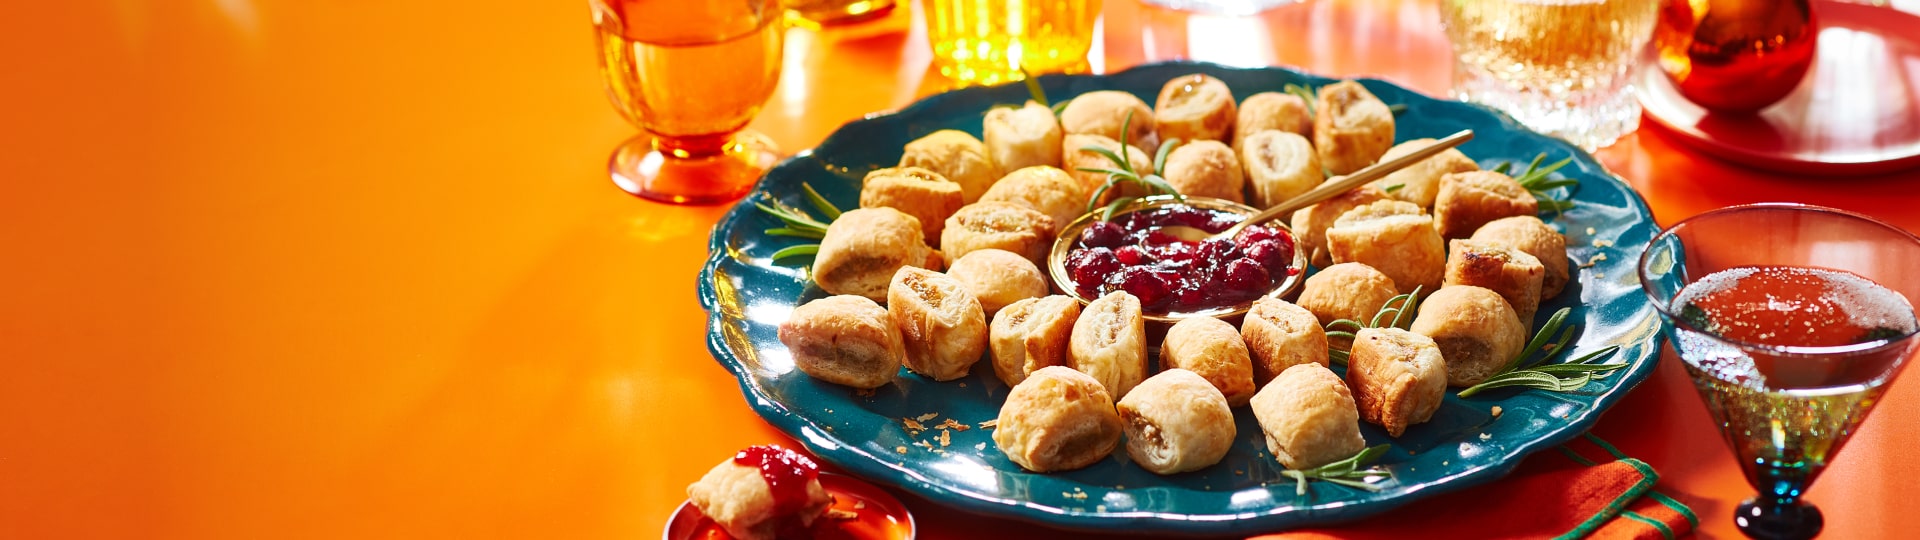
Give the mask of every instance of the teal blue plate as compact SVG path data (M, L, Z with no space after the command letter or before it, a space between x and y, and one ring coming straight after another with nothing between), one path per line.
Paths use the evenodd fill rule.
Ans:
M1461 400L1450 393L1435 418L1394 439L1370 424L1362 427L1368 444L1391 443L1392 451L1381 461L1393 477L1376 493L1316 481L1303 496L1266 451L1258 426L1246 410L1237 411L1237 442L1223 462L1195 473L1155 476L1127 461L1124 451L1083 470L1052 474L1025 473L998 450L979 423L995 418L1009 390L982 361L966 379L938 383L904 371L894 383L867 395L812 379L796 370L775 332L794 306L823 295L801 268L773 264L768 257L797 239L765 235L778 222L743 202L728 213L712 232L710 258L698 278L701 301L710 314L709 345L714 357L736 376L749 403L766 421L797 439L819 457L865 479L888 484L950 507L1062 528L1117 533L1160 534L1246 534L1362 519L1423 497L1487 483L1511 471L1525 455L1557 445L1589 429L1606 410L1652 372L1659 353L1659 321L1636 281L1633 263L1657 230L1645 203L1590 155L1563 141L1537 134L1486 108L1427 97L1380 80L1361 82L1387 103L1407 106L1398 116L1397 139L1439 137L1469 127L1477 136L1460 149L1486 167L1510 160L1525 163L1541 152L1551 161L1575 158L1561 173L1578 181L1577 208L1549 220L1565 230L1578 279L1541 309L1542 317L1565 305L1574 309L1571 319L1583 327L1574 356L1611 344L1622 347L1614 358L1633 365L1568 394L1504 388ZM809 183L842 209L855 207L864 172L896 163L906 141L948 127L979 134L984 113L993 105L1027 100L1024 86L961 89L924 99L898 112L857 120L842 127L817 147L775 167L746 202L772 198L807 209L800 183ZM1224 80L1239 98L1291 84L1318 86L1334 81L1283 69L1240 69L1197 63L1146 65L1108 76L1041 76L1047 94L1060 99L1107 88L1128 91L1151 103L1163 83L1180 75L1202 72ZM929 428L950 418L974 428L950 433L944 446L938 428L910 435L901 419L927 416Z

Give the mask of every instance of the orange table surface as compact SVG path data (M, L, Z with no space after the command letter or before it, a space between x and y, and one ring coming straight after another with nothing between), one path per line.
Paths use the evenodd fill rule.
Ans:
M604 101L585 2L331 2L256 0L10 3L0 37L0 165L7 187L0 216L0 363L0 538L653 538L684 495L684 486L740 446L789 440L754 416L730 376L708 355L694 284L710 228L725 207L671 207L637 200L613 188L604 169L609 150L636 132ZM1323 74L1378 76L1434 94L1444 93L1452 69L1433 1L1314 1L1248 18L1196 17L1109 0L1095 70L1184 57L1244 65L1288 65ZM783 82L753 125L792 152L814 145L844 121L908 103L945 85L929 73L926 42L905 5L889 18L856 28L790 31ZM1920 172L1844 180L1754 172L1704 156L1649 126L1599 155L1644 195L1663 224L1723 205L1778 200L1835 205L1920 230ZM1597 433L1662 471L1661 487L1701 513L1706 537L1731 537L1730 511L1750 490L1672 356L1598 426ZM1830 538L1861 538L1920 530L1920 497L1914 497L1920 376L1901 380L1808 496L1826 512ZM1012 522L975 518L909 496L927 539L1073 537Z

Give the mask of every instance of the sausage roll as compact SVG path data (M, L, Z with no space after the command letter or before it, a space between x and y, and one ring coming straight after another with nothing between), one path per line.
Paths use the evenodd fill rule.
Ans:
M1533 317L1539 306L1545 270L1539 260L1526 252L1492 243L1470 240L1452 240L1444 279L1447 286L1470 285L1487 288L1498 294L1510 305L1524 325L1531 326Z
M731 457L710 469L701 479L687 487L688 498L693 504L736 540L773 540L783 528L806 528L826 512L833 500L829 492L822 487L817 477L808 478L803 488L796 491L804 495L793 502L778 501L758 467L736 463Z
M1462 172L1443 175L1434 205L1434 214L1441 236L1451 239L1467 237L1486 223L1505 217L1535 215L1538 210L1538 203L1534 196L1516 181L1507 175L1491 171Z
M986 350L988 335L984 313L978 301L956 280L944 274L912 267L904 267L893 277L888 295L888 311L891 319L901 332L906 351L904 362L909 370L939 381L957 379L965 375Z
M1299 306L1314 314L1322 327L1342 318L1366 324L1393 297L1399 293L1394 281L1384 273L1365 264L1348 262L1329 266L1308 277L1303 284L1303 290L1297 301Z
M877 388L892 380L906 354L903 340L886 309L870 299L855 295L838 295L810 301L794 309L787 321L778 328L778 338L790 351L796 366L810 376L827 382L858 388Z
M1261 92L1248 97L1239 104L1235 123L1232 146L1237 153L1244 153L1244 143L1248 137L1261 131L1274 130L1294 133L1310 139L1313 125L1312 113L1307 102L1298 96L1279 92Z
M937 269L942 267L941 255L925 244L923 230L917 218L890 207L850 209L829 225L815 257L812 273L814 281L827 293L861 295L879 302L886 299L888 285L899 268L909 266Z
M1069 338L1068 366L1094 378L1113 395L1122 398L1146 377L1147 353L1144 320L1139 299L1123 291L1114 291L1093 301L1083 308Z
M1124 429L1110 394L1092 377L1065 367L1051 366L1034 371L1027 379L1012 388L1000 410L993 436L994 442L1009 459L1023 468L1035 472L1051 472L1083 468L1109 456L1118 444Z
M1385 191L1389 186L1400 186L1389 193L1392 197L1430 209L1434 206L1441 177L1449 173L1479 171L1475 162L1457 149L1447 149L1439 154L1393 172L1369 185ZM1378 160L1383 161L1409 154L1434 142L1432 138L1423 138L1403 142L1390 148Z
M1457 285L1443 287L1423 301L1410 328L1412 332L1431 338L1439 348L1445 362L1448 385L1463 387L1479 384L1498 372L1525 347L1528 329L1505 300L1491 290L1474 286Z
M1183 369L1198 375L1214 386L1231 407L1245 405L1256 390L1252 363L1247 344L1231 324L1213 317L1193 317L1184 319L1170 327L1162 341L1160 352L1161 369Z
M1021 108L997 107L987 111L983 124L983 140L992 162L1002 171L1010 171L1033 166L1047 166L1058 167L1061 163L1061 141L1063 133L1057 118L1051 109L1029 100Z
M1052 246L1055 224L1050 217L1024 205L1005 202L977 202L963 207L947 219L941 238L940 247L949 264L972 251L982 249L1000 249L1016 253L1039 266Z
M1329 364L1328 340L1323 327L1314 314L1305 308L1277 298L1262 298L1255 301L1241 323L1240 334L1250 354L1254 383L1261 386L1266 385L1281 372L1296 365L1312 363L1324 366Z
M1523 251L1535 257L1546 268L1542 280L1541 299L1556 297L1562 292L1569 281L1569 261L1566 249L1566 238L1534 215L1502 218L1489 222L1473 233L1471 240L1488 242Z
M1352 389L1361 419L1381 426L1392 436L1397 437L1403 434L1409 425L1427 422L1441 405L1447 383L1447 368L1441 352L1436 343L1426 336L1395 328L1368 328L1357 332L1348 363L1347 385Z
M1119 141L1102 136L1087 134L1068 134L1063 139L1063 168L1079 181L1084 191L1091 197L1108 179L1108 174L1088 171L1081 169L1119 169L1112 161L1102 155L1085 149L1091 147L1104 148L1118 155L1122 153ZM1124 156L1135 171L1144 173L1153 169L1153 155L1137 146L1128 144ZM1121 195L1141 195L1139 191L1116 190L1107 193L1107 199Z
M1052 218L1056 227L1064 226L1085 212L1089 193L1078 180L1065 171L1053 166L1036 166L1014 170L1001 179L981 197L980 201L1008 202L1025 205Z
M939 130L906 144L899 163L899 167L921 167L938 173L948 180L959 184L962 190L963 202L970 203L978 199L1001 175L997 166L992 162L984 143L965 132L956 130Z
M1102 90L1085 93L1071 99L1061 111L1059 118L1064 133L1068 135L1078 134L1097 135L1118 141L1122 138L1123 126L1127 134L1126 140L1130 144L1151 152L1157 149L1156 120L1154 111L1142 100L1130 93L1113 90ZM1066 149L1067 154L1073 152L1076 147L1069 145Z
M1127 452L1134 462L1146 470L1163 475L1198 470L1219 462L1230 449L1236 436L1235 422L1227 399L1203 377L1185 369L1171 368L1145 380L1116 405L1124 427Z
M964 205L960 186L929 170L916 167L881 168L868 173L863 181L860 197L860 206L864 208L890 207L919 219L925 243L932 244L938 241L946 219Z
M1361 433L1355 400L1346 383L1326 367L1318 364L1300 364L1282 371L1251 400L1251 408L1262 430L1267 448L1285 468L1297 470L1310 469L1351 457L1366 447Z
M1180 193L1186 195L1212 197L1243 203L1244 177L1240 161L1233 151L1223 143L1211 140L1183 142L1169 153L1161 175Z
M1020 300L1045 296L1050 292L1047 281L1035 264L1020 255L1003 250L990 248L971 251L956 260L947 272L978 300L987 316L991 317L1007 305Z
M1322 162L1333 175L1343 175L1351 173L1374 163L1394 144L1395 121L1389 107L1357 82L1349 80L1319 88L1314 120L1314 145Z
M1304 193L1321 184L1325 178L1321 160L1310 142L1299 135L1288 132L1270 130L1253 134L1244 141L1244 151L1241 158L1250 186L1251 206L1267 208Z
M1359 262L1373 267L1390 277L1401 293L1410 293L1416 286L1430 292L1440 286L1445 268L1446 248L1441 236L1434 227L1433 218L1422 213L1418 206L1404 201L1385 200L1357 207L1342 215L1326 233L1329 250L1335 263Z
M1190 142L1203 140L1226 141L1231 132L1236 116L1236 106L1231 91L1225 83L1216 78L1201 74L1194 74L1176 78L1167 82L1159 93L1155 106L1155 122L1159 141L1168 141L1175 138Z
M994 369L999 379L1011 386L1017 385L1035 371L1048 366L1062 366L1066 364L1068 344L1074 325L1081 311L1081 304L1072 297L1060 295L1016 301L1003 309L993 317L990 329L990 344Z
M1354 208L1376 201L1389 199L1388 194L1369 185L1353 189L1332 198L1296 211L1291 218L1291 229L1299 237L1301 249L1307 250L1311 264L1323 268L1333 264L1331 254L1327 247L1326 232L1339 217Z

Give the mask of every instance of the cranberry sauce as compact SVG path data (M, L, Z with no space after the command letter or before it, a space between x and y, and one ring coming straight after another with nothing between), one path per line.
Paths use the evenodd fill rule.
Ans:
M777 445L750 446L742 450L733 458L733 462L739 465L757 468L767 484L775 503L774 510L775 515L790 513L805 505L807 499L808 485L816 480L819 468L810 458Z
M1186 313L1236 305L1266 294L1278 283L1301 271L1293 266L1295 245L1292 236L1283 229L1258 225L1247 227L1234 240L1183 241L1157 229L1164 226L1181 225L1216 233L1237 224L1244 216L1229 212L1178 205L1170 205L1127 214L1112 221L1095 221L1079 234L1064 264L1072 284L1083 296L1096 297L1119 289L1138 297L1147 313Z

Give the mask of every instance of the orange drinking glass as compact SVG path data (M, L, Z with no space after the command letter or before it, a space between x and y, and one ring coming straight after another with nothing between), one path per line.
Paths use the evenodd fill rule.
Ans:
M621 189L643 198L678 204L711 204L727 202L743 196L778 158L777 148L766 136L743 130L776 88L781 71L784 11L779 0L687 1L629 0L589 0L600 51L600 64L609 97L617 110L644 133L618 146L608 164L612 178Z

